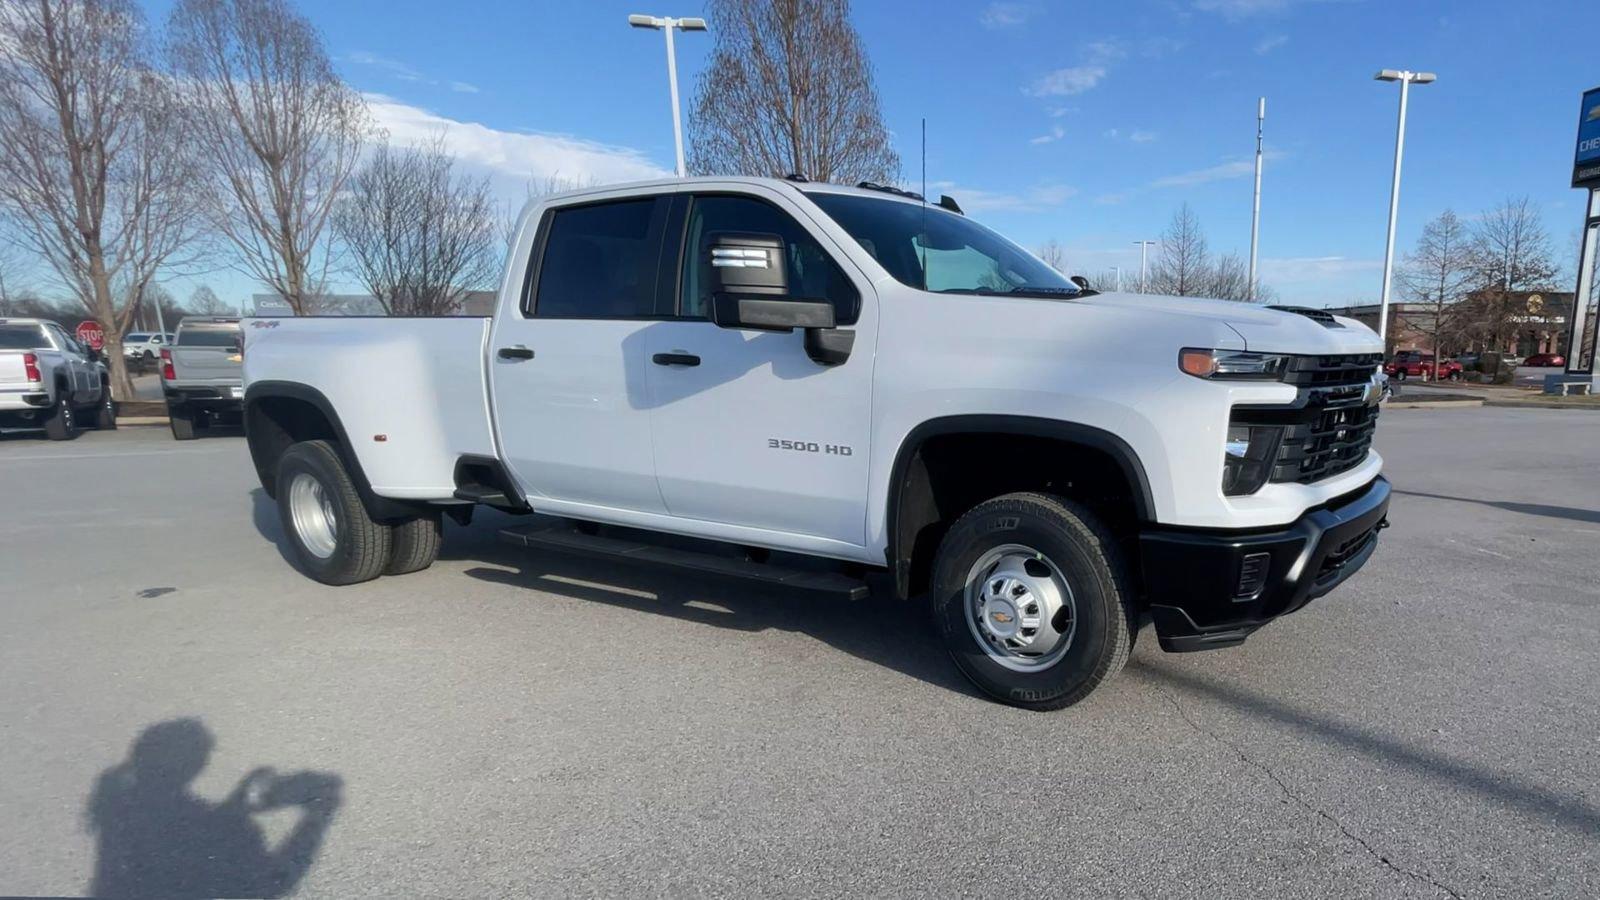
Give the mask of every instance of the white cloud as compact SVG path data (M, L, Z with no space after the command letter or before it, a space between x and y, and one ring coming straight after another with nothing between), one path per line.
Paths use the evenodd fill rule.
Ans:
M1030 139L1030 144L1038 145L1050 143L1062 139L1065 135L1065 130L1062 126L1058 125L1052 127L1048 133L1034 137Z
M497 196L520 205L527 182L556 178L579 183L605 184L668 177L672 174L651 161L641 151L563 134L506 131L473 122L455 120L380 94L365 94L365 99L377 125L387 132L391 143L414 147L442 138L446 148L470 171L489 175Z
M1066 185L1054 183L1039 184L1019 192L993 191L964 187L949 181L933 182L929 187L951 195L964 209L970 211L1039 212L1058 207L1078 193L1076 188Z
M1024 24L1037 10L1029 4L1014 2L992 2L980 13L979 20L984 27L994 29L1011 27Z
M1265 55L1286 44L1289 40L1287 35L1278 34L1264 38L1257 43L1254 48L1254 52L1258 55Z
M1107 68L1099 65L1090 65L1063 68L1055 70L1037 79L1027 92L1037 97L1054 96L1070 96L1093 89L1107 75Z
M453 81L449 83L450 90L460 93L476 94L480 92L480 88L475 85L469 83L458 81Z
M1159 178L1151 182L1149 186L1153 188L1188 187L1219 181L1254 176L1254 159L1250 158L1230 161L1209 167ZM1280 158L1282 154L1269 149L1265 154L1265 159L1272 160Z
M1358 259L1341 256L1264 258L1261 261L1261 276L1264 281L1288 285L1324 281L1381 270L1382 259Z
M1157 137L1155 133L1147 130L1135 130L1129 134L1129 140L1138 143L1145 143L1154 141Z
M455 80L443 82L403 62L378 55L368 51L354 51L342 58L351 63L376 69L389 74L400 81L437 87L443 85L458 93L479 93L481 89L470 83Z
M1281 11L1291 5L1291 0L1195 0L1194 7L1200 11L1217 13L1232 18L1245 17L1262 13Z

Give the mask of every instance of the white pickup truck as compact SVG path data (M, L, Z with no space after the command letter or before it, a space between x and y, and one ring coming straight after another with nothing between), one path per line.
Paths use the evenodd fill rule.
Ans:
M0 428L42 428L50 440L67 440L75 437L85 422L99 429L115 429L116 413L108 369L97 351L84 346L54 321L29 318L0 318Z
M591 189L540 199L523 212L493 319L251 319L245 329L245 413L249 447L264 490L275 498L298 559L313 578L335 585L425 568L438 552L442 512L463 522L475 504L561 516L574 526L507 529L515 544L669 563L786 586L863 596L867 570L886 570L893 593L926 602L957 665L987 694L1015 705L1050 710L1078 701L1124 665L1135 633L1148 621L1169 652L1228 646L1339 585L1367 561L1385 524L1390 491L1370 442L1378 412L1380 339L1364 325L1320 312L1095 291L1064 277L941 198L938 204L879 186L843 187L794 179L700 178ZM637 537L640 530L705 538L701 552Z

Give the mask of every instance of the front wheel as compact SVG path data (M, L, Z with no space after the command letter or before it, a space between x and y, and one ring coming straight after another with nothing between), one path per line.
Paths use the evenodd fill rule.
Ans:
M325 584L344 585L370 580L382 574L390 559L392 528L371 519L335 448L325 440L298 442L287 449L279 460L275 490L280 517L302 568L314 579Z
M1458 371L1452 371L1447 374L1447 379L1453 382L1457 382L1461 381L1463 377L1462 372Z
M1016 493L985 501L961 517L944 537L935 562L931 596L934 614L947 649L958 667L983 692L1000 701L1035 710L1056 710L1078 702L1122 668L1131 649L1135 619L1131 584L1115 540L1093 514L1080 504L1050 495Z
M101 397L95 411L94 426L97 430L113 430L117 428L115 403L113 394L108 384L102 383Z
M1398 381L1403 381L1407 379L1408 375L1406 369L1398 369L1393 378Z

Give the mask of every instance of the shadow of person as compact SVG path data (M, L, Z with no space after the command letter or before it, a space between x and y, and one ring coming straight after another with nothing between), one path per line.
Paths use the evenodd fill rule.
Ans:
M197 718L163 721L144 729L132 745L127 759L101 773L87 802L88 827L98 838L97 862L89 891L92 896L245 897L279 897L293 890L311 866L340 800L341 780L335 775L307 771L281 776L266 767L249 772L223 801L214 804L193 794L189 786L205 768L215 741L209 731ZM271 848L254 816L260 812L299 807L299 818L286 837Z

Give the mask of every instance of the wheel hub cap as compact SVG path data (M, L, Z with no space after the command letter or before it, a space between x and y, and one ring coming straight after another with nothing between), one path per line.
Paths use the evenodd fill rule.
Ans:
M1061 572L1039 552L1022 545L1005 545L985 553L971 569L966 588L969 625L988 656L1012 669L1035 671L1057 663L1069 648L1076 621L1072 592Z
M330 498L317 478L305 473L298 473L291 482L289 492L289 504L293 528L306 550L319 559L326 559L332 555L337 545L337 516Z

